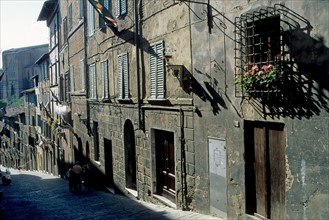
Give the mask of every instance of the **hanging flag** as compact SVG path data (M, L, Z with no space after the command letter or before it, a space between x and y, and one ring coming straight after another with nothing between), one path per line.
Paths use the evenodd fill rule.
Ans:
M93 6L97 11L103 18L108 26L116 27L118 26L117 22L109 10L102 5L98 0L88 0Z

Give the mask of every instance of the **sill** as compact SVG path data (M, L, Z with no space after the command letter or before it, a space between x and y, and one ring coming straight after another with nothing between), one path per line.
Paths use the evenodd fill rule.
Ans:
M129 98L125 99L121 99L119 98L116 100L120 103L132 103L132 100Z
M129 188L125 188L126 192L127 190L128 195L130 195L138 199L138 194L137 190L134 190Z
M174 209L177 209L177 205L168 199L162 196L155 194L153 194L153 197L165 205L166 205Z

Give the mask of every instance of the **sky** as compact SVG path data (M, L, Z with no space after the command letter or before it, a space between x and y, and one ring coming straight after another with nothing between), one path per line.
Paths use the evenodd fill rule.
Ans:
M45 44L49 43L49 30L47 26L45 21L37 21L39 15L45 0L0 0L0 68L2 68L2 52L9 49L16 48Z

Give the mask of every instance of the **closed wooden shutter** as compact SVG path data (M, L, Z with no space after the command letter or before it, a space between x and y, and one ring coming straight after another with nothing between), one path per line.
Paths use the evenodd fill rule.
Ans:
M75 87L74 72L74 66L72 65L70 65L70 72L69 70L70 76L70 82L71 92L75 91Z
M81 90L84 91L85 91L85 60L83 59L81 60L80 61L80 74L81 86Z
M106 59L105 61L101 62L101 75L102 79L101 81L103 88L102 87L103 93L103 98L108 98L109 90L108 73L108 63Z
M119 17L125 15L127 12L127 4L126 0L117 0L116 3L116 13L117 17Z
M164 53L163 51L164 47L164 43L165 42L161 41L151 45L150 54L150 92L151 98L158 99L163 99L165 96L165 75L164 70L165 72L164 59Z
M126 53L118 56L118 79L119 97L121 99L125 99L129 98L129 80L128 61L128 54Z
M89 96L89 98L94 98L98 97L96 95L97 88L96 79L96 69L95 64L91 64L93 65L90 65L89 72L89 93L90 91Z

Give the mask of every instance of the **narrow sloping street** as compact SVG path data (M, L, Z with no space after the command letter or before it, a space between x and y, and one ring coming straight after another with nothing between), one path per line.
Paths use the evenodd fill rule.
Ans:
M40 219L68 219L72 220L79 219L137 219L219 219L210 216L184 211L172 209L168 207L155 205L131 199L121 195L115 195L102 191L91 189L80 194L69 193L67 180L62 179L58 177L39 172L11 170L12 183L8 186L0 184L0 189L3 193L3 199L2 204L5 209L4 219L8 220L15 219L35 220Z

